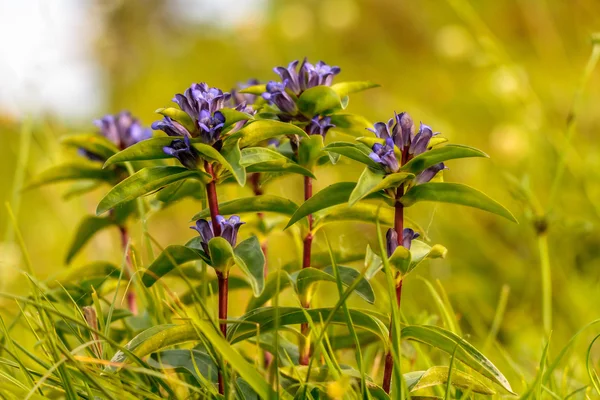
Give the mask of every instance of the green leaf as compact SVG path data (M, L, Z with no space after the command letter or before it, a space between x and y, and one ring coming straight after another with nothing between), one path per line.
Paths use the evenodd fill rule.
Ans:
M370 158L369 157L371 150L365 145L361 143L337 142L332 142L323 148L323 150L332 153L340 154L373 168L381 169L381 166Z
M503 217L513 222L517 222L512 213L500 204L479 191L466 185L454 183L434 182L430 182L412 187L401 199L402 204L407 207L412 205L420 201L431 201L463 205L483 210Z
M255 85L247 87L239 91L239 93L251 94L259 96L266 92L266 84L258 84L260 85Z
M240 121L253 120L254 118L253 116L247 113L243 112L230 108L223 108L218 111L223 114L225 118L224 128L228 127Z
M252 147L241 150L241 159L240 164L244 166L248 166L256 164L267 162L279 163L282 165L290 161L292 161L280 153L271 149L267 148L259 147Z
M338 380L340 374L357 380L361 380L361 372L349 367L343 367L338 371L332 372L327 366L317 367L310 366L300 365L298 366L289 366L280 368L279 370L283 376L297 382L301 382L326 383Z
M301 175L310 177L316 180L316 176L309 170L295 163L295 162L290 161L282 165L278 162L266 162L255 164L250 166L246 169L248 173L261 172L273 172L278 173L282 175L286 173L295 173Z
M124 202L133 200L137 198L153 192L175 182L189 178L200 179L202 172L189 170L185 167L173 166L156 166L142 169L119 183L110 190L99 203L96 212L99 215L107 211Z
M222 237L217 236L210 239L208 243L209 253L211 261L213 268L218 271L222 273L227 273L229 269L234 263L234 253L233 249L231 245L227 240Z
M298 156L298 163L305 167L312 168L322 154L323 144L323 137L320 135L312 135L307 138L303 138L299 143Z
M415 174L416 174L438 163L453 159L473 157L488 157L488 155L477 149L462 145L447 145L445 146L427 151L417 156L401 167L401 171L409 172Z
M97 155L103 159L107 159L119 151L118 147L110 140L102 135L95 133L87 133L85 134L74 134L61 137L61 142L66 145L86 150L91 153Z
M342 108L341 97L337 92L330 87L326 86L315 86L317 87L310 88L304 91L300 96L297 103L299 110L306 116L310 118L316 115L325 115L341 109Z
M198 152L210 161L215 161L222 165L226 170L230 172L241 186L245 185L246 176L245 169L238 164L241 158L241 154L237 142L231 142L236 144L228 146L227 150L223 149L224 154L223 155L213 147L209 145L201 143L194 143L193 146ZM226 153L227 157L224 157Z
M331 120L331 123L336 126L331 129L338 132L353 136L355 137L364 136L367 128L372 128L373 124L362 116L354 114L341 114L337 113L330 116Z
M277 293L278 285L280 293L291 284L291 279L289 274L283 270L278 270L268 274L268 276L263 290L259 296L251 298L246 307L246 312L262 306L274 297Z
M164 350L153 354L148 360L148 364L154 368L163 369L173 369L179 372L187 372L193 375L201 384L202 380L198 374L210 382L216 383L218 376L218 367L207 353L194 349L173 349L169 350Z
M25 190L27 190L43 186L48 184L67 181L80 180L93 180L109 182L115 178L115 172L101 169L98 164L92 163L70 163L52 167L36 176L36 178L26 186Z
M87 216L80 223L74 238L68 251L65 261L67 264L71 262L73 258L94 235L102 230L111 226L116 225L114 220L110 217L106 217Z
M144 273L142 277L142 282L146 287L150 287L158 281L162 277L178 266L189 261L200 260L210 263L210 261L205 253L198 249L195 249L187 246L175 245L171 245L166 248L152 263Z
M449 368L442 366L434 366L425 371L416 371L407 373L403 375L410 391L412 392L438 385L446 384L448 380ZM464 372L454 369L452 372L450 380L452 385L462 390L488 395L493 395L497 392L478 379Z
M273 120L254 120L245 125L241 130L227 137L224 142L228 142L234 140L241 139L239 144L240 148L244 148L278 136L297 135L304 137L309 136L303 130L292 124Z
M76 267L65 269L57 276L49 279L47 284L49 288L54 288L60 285L65 286L72 283L78 284L84 276L87 279L98 278L119 277L120 269L110 263L103 261L97 261Z
M195 180L181 180L167 186L158 192L155 199L163 203L170 204L178 201L187 197L191 197L198 200L203 200L206 196L205 186L200 182Z
M219 204L219 212L223 215L227 215L250 212L273 212L286 215L291 215L299 208L295 203L288 199L273 195L261 195L244 198L241 198L225 202ZM206 208L195 215L192 219L193 221L210 216L210 209Z
M172 158L163 151L163 147L170 145L172 141L176 139L175 137L162 136L143 140L119 152L108 159L102 168L106 168L111 165L124 162L131 161L150 160Z
M309 314L310 318L314 321L324 321L328 319L329 315L332 311L330 308L322 308L306 309L299 307L278 307L278 311L272 307L266 307L253 310L244 315L229 327L227 335L231 344L236 343L254 336L256 336L257 325L260 325L260 334L265 333L274 329L276 325L280 327L290 325L294 325L308 322L306 317L305 312ZM349 311L355 327L369 331L378 335L383 342L387 341L388 331L384 323L380 320L372 315L362 311L351 309ZM331 323L343 325L347 324L345 313L340 308L334 312ZM275 317L278 313L279 320L276 324Z
M265 258L258 240L256 236L252 236L238 244L233 251L234 251L236 265L242 270L249 280L255 297L261 294L264 288L264 276Z
M349 94L366 90L372 88L381 86L372 82L366 81L354 81L350 82L342 82L334 84L330 87L341 97L347 96Z
M437 244L433 246L430 246L424 242L419 240L414 240L411 242L410 255L411 253L410 263L407 270L400 271L404 274L407 274L413 270L422 263L425 259L443 258L446 256L447 250L444 246Z
M336 282L333 269L330 265L323 270L319 270L314 268L305 268L290 275L300 297L305 296L313 284L324 281L331 282ZM358 295L366 301L372 304L375 300L375 296L372 287L366 279L362 278L355 290ZM342 266L338 266L342 284L346 287L350 286L361 274L353 268Z
M363 172L349 198L349 204L352 206L360 200L371 194L376 193L389 188L395 188L399 186L407 180L414 178L414 175L406 172L400 172L386 175L383 171L375 171L372 169L367 167Z
M514 394L509 383L502 373L482 354L474 347L463 339L451 332L436 326L420 325L414 325L402 328L401 333L402 338L421 342L439 349L449 354L455 354L456 359L461 361L468 366L499 385L509 393Z
M155 112L162 115L170 118L178 122L186 128L189 132L193 134L197 129L194 122L190 116L185 112L179 109L175 108L158 108Z

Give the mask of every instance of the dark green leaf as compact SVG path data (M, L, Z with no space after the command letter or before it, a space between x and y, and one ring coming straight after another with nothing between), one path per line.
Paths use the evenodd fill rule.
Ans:
M320 135L312 135L307 138L303 138L300 142L298 152L298 163L303 166L310 168L315 165L317 161L322 154L323 144L323 137Z
M414 340L437 348L449 354L455 354L456 359L460 360L468 366L499 385L509 393L514 394L509 383L502 373L482 354L470 344L455 334L436 326L421 325L405 326L401 332L401 337L405 339Z
M373 304L375 300L375 294L371 285L368 280L363 277L355 288L355 292L366 301ZM337 265L338 271L343 285L347 287L353 284L356 279L360 277L360 272L353 268ZM329 274L333 277L334 276L333 267L328 265L323 271Z
M402 171L408 172L416 174L438 163L453 159L473 157L489 157L483 152L474 148L462 145L447 145L442 147L436 148L425 152L417 156L401 167Z
M255 164L267 162L279 163L282 165L286 163L292 161L280 153L271 149L267 148L259 147L249 147L251 148L246 148L241 151L241 159L240 164L244 166L249 166Z
M357 161L370 167L374 168L381 169L380 165L368 157L371 151L367 146L360 142L356 143L340 142L332 142L323 148L325 151L342 155Z
M243 112L230 108L223 108L218 111L223 114L225 118L224 128L228 127L240 121L253 120L254 118L253 116L247 113Z
M273 212L286 215L291 215L299 208L296 204L290 200L274 195L261 195L244 198L241 198L225 202L219 204L219 212L223 215L228 215L249 212ZM192 220L194 221L202 218L206 218L210 216L210 211L208 207L195 215Z
M155 112L172 119L178 122L186 128L188 132L193 133L197 130L194 122L190 116L185 112L179 109L175 108L158 108Z
M241 149L278 136L297 135L305 137L308 136L303 130L292 124L273 120L255 120L248 123L239 131L226 138L225 141L228 142L234 140L241 139L239 144Z
M80 134L68 135L61 138L61 142L66 145L72 146L79 149L80 148L99 156L103 159L107 159L119 151L118 147L111 141L107 138L97 133L87 133L85 134Z
M259 172L272 172L279 173L282 175L286 173L293 173L301 175L310 177L316 179L315 175L309 170L291 161L290 161L283 165L278 162L265 162L257 164L252 165L246 168L248 173Z
M319 270L314 268L305 268L290 275L292 282L294 282L296 289L300 297L304 297L313 284L324 281L329 282L336 282L332 267L330 266L323 270ZM368 281L362 278L355 291L358 295L366 301L370 303L374 303L375 296L372 288ZM342 266L338 266L342 283L345 287L349 286L360 276L359 272L352 268Z
M412 205L420 201L431 201L455 204L463 205L476 208L496 214L514 222L517 222L512 213L500 204L479 191L466 185L454 183L433 182L423 184L414 186L401 198L401 202L407 207Z
M155 353L148 359L148 364L154 368L163 369L174 369L179 372L185 371L191 374L200 382L202 381L198 374L210 382L216 383L218 375L218 368L210 356L204 352L194 349L173 349L171 350L166 350Z
M368 167L363 172L349 198L349 203L351 206L371 194L376 193L389 188L395 188L399 186L407 180L414 178L414 175L406 172L400 172L386 175L383 171L376 171Z
M178 139L174 137L163 136L147 139L139 142L123 150L109 158L104 164L104 168L114 164L130 161L149 160L172 158L163 151L163 147L170 145L173 140Z
M217 236L209 240L208 245L211 262L212 266L218 271L222 273L227 273L229 269L233 264L235 259L233 249L231 245L227 240L222 237Z
M167 186L156 194L156 199L161 202L169 204L178 201L187 197L191 197L198 200L202 200L206 198L206 193L204 185L199 181L188 179L190 180L181 180Z
M92 163L81 163L69 163L53 167L41 173L31 182L27 185L26 190L53 183L77 180L92 180L109 182L115 178L115 171L103 170L98 164Z
M202 155L212 161L216 161L232 174L236 180L241 186L245 185L246 175L245 169L240 165L241 153L237 142L230 142L229 145L223 148L223 155L213 147L209 145L201 143L194 143L193 146Z
M82 248L95 234L108 227L115 225L115 221L110 217L105 217L87 216L80 223L74 238L68 251L65 263L70 263L73 258Z
M273 272L268 275L264 288L260 295L249 300L246 308L246 312L262 306L274 297L277 293L278 285L280 293L291 284L291 282L289 274L283 270L279 270Z
M330 87L341 97L343 97L349 94L366 90L372 88L381 86L372 82L366 81L353 81L351 82L342 82L334 84Z
M316 115L324 115L341 109L342 107L340 95L330 87L326 86L315 86L317 87L310 88L304 91L300 96L297 103L299 110L306 116L310 118Z
M144 273L142 277L142 282L146 287L150 287L161 278L179 265L190 261L199 260L209 261L205 253L197 249L185 246L175 245L171 245L166 248L152 263Z
M259 295L263 291L264 285L264 277L265 259L259 242L256 236L252 236L238 244L235 248L234 251L236 265L241 269L248 278L252 287L255 297Z
M140 197L158 190L168 185L181 180L191 178L200 179L202 173L199 171L193 171L183 167L175 166L158 166L143 169L132 175L115 186L108 192L100 202L96 210L97 216L124 202L133 200Z

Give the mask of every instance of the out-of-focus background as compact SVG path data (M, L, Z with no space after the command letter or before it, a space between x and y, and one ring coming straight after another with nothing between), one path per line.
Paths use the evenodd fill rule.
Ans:
M535 226L547 223L553 294L553 342L559 348L582 326L600 316L600 168L599 137L600 71L593 71L577 103L572 141L567 141L567 121L592 48L591 34L600 31L600 4L596 0L560 1L545 0L469 1L325 0L113 1L44 0L0 1L0 172L0 290L26 294L28 288L20 272L24 264L4 202L12 208L36 273L43 279L66 267L63 259L80 217L92 213L107 186L81 198L63 199L64 184L23 193L22 189L37 172L77 156L61 147L58 138L65 133L93 131L92 119L128 108L147 125L157 119L154 109L169 105L174 93L182 92L190 83L203 81L226 90L249 78L276 79L271 68L305 56L342 67L341 80L372 80L382 87L352 96L348 110L374 121L387 120L396 111L409 111L416 121L423 121L454 142L475 146L490 154L490 158L450 162L444 179L473 185L509 207L521 222L517 225L472 209L425 204L412 207L408 214L426 228L432 240L449 248L448 257L419 270L423 277L440 280L472 341L481 344L489 331L503 286L511 288L506 312L497 337L510 356L493 349L490 356L513 380L520 368L528 376L534 373L542 350L542 328L540 258ZM149 219L150 231L162 245L181 243L194 235L187 227L199 204L185 201ZM406 281L402 311L413 319L425 311L436 312L435 302L415 275ZM72 263L76 265L99 259L120 260L117 232L108 231L95 238ZM361 247L373 239L373 226L348 224L327 231L334 248ZM361 169L348 162L318 170L317 190L339 179L356 179ZM275 267L296 257L287 234L276 234L269 257ZM301 178L294 177L268 185L265 191L301 201ZM515 180L525 183L535 198L533 209L515 197ZM221 201L238 195L238 188L224 189ZM555 180L563 158L564 177ZM233 315L241 313L232 301Z

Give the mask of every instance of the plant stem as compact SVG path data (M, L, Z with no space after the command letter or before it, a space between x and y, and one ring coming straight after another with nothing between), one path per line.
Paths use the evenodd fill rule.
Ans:
M207 161L205 161L204 164L206 172L212 176L212 180L206 184L207 198L208 201L214 236L221 236L221 228L216 218L219 213L218 202L217 198L215 176L212 165Z
M130 279L134 273L130 255L130 249L128 249L129 236L127 227L120 224L119 228L121 240L121 246L123 251L127 251L126 257L127 269L127 278ZM138 314L135 291L130 284L127 293L127 298L128 308L134 316Z
M404 185L401 185L397 190L396 196L397 200L395 206L394 228L397 234L398 241L398 245L402 246L403 241L404 219L404 207L398 199L403 195L404 189ZM383 383L383 388L386 393L390 393L393 368L394 368L392 350L393 346L390 345L389 351L386 355L385 360ZM401 304L402 284L403 280L399 272L396 279L396 300L399 312ZM389 335L390 343L393 338L393 323L390 323Z
M307 216L308 222L308 231L303 241L303 257L302 268L309 268L311 263L311 254L313 235L312 233L313 219L312 213ZM310 346L310 342L308 339L309 331L310 331L308 323L301 323L301 333L305 338L301 344L300 349L300 356L299 361L300 365L308 365L311 351ZM304 200L307 201L312 197L312 179L306 175L304 178ZM307 309L310 308L310 303L308 299L302 299L302 307Z
M542 309L544 332L547 337L549 337L552 327L552 292L551 269L549 255L547 235L546 231L538 234L538 245L540 258L540 262L542 286Z

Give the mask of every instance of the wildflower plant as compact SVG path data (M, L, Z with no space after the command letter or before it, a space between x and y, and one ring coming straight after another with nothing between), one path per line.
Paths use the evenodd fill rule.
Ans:
M452 144L423 122L417 127L407 112L395 114L390 120L369 125L363 117L345 112L351 94L378 86L370 82L336 82L342 70L321 61L313 65L307 59L273 69L279 79L262 84L254 80L230 93L198 82L172 98L177 107L158 108L161 118L152 124L153 135L126 113L100 120L101 133L68 136L65 143L80 148L91 164L58 167L42 174L34 184L85 178L113 185L99 203L93 220L114 221L122 226L125 218L136 213L133 203L138 201L138 214L158 203L155 212L186 195L202 201L191 221L196 234L186 244L169 244L131 279L138 284L145 300L138 302L154 314L143 327L131 328L136 334L109 357L96 347L94 357L106 358L105 373L117 378L131 372L122 367L133 363L159 371L172 369L185 376L188 390L213 398L318 398L355 388L362 398L394 398L431 386L446 385L481 394L512 393L511 386L499 370L485 356L457 334L437 326L422 324L400 324L399 313L403 284L407 276L426 260L446 256L443 245L429 243L422 229L405 216L405 209L420 201L443 202L479 208L514 221L511 212L471 186L443 181L446 164L453 159L488 156L476 148ZM380 246L343 259L328 243L328 255L312 253L316 232L332 221L355 221L376 224ZM438 349L468 368L432 367L425 371L400 371L404 354L400 340L420 342ZM275 230L300 232L300 269L291 266L274 269L265 255L269 234ZM337 182L313 194L313 184L321 164L337 164L341 156L365 165L358 182ZM264 193L267 183L290 174L302 176L304 200L300 205L287 198ZM386 281L392 306L389 314L349 307L346 301L353 292L365 303L377 304L373 279ZM367 375L358 334L385 351L383 371L377 376ZM317 283L335 282L339 298L336 306L316 308L311 305ZM162 278L175 271L190 289L163 305L158 294L167 287ZM230 289L252 289L243 315L232 318L228 312ZM227 185L250 186L252 196L219 201L220 186ZM201 273L201 287L193 287L187 275L199 272L185 268L192 261L213 269L216 281ZM241 353L237 343L253 343L265 357L253 365ZM355 347L357 368L339 365L335 351ZM144 377L154 392L172 391L164 379ZM279 306L279 293L289 287L297 306ZM218 296L217 313L204 301L212 290ZM349 334L332 337L331 325L344 326ZM362 270L337 264L364 259ZM257 218L255 227L245 223L253 213ZM86 325L96 318L86 309ZM265 215L276 215L275 223L269 223ZM91 237L79 233L79 243ZM242 277L230 272L238 268Z

